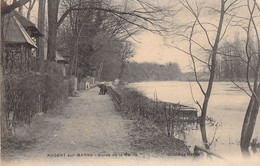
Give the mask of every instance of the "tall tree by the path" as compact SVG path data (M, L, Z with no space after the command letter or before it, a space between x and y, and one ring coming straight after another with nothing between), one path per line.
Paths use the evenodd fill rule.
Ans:
M248 10L248 15L242 17L238 15L231 15L237 20L233 21L235 26L241 28L240 35L245 37L247 39L243 39L243 37L238 38L237 35L234 42L224 43L223 49L219 50L218 54L222 55L225 63L240 63L240 65L234 66L233 64L232 68L240 68L240 70L232 71L230 72L242 72L248 88L241 86L239 82L233 80L234 74L228 75L228 71L225 71L228 76L231 80L238 88L246 93L250 98L250 100L246 110L241 133L240 145L242 153L246 157L250 155L249 150L250 143L252 138L259 109L260 85L259 79L260 67L260 45L259 26L256 25L259 20L260 8L256 0L251 1L247 0L243 6L245 8L241 8L245 11ZM245 34L242 33L244 30Z
M247 33L247 37L245 49L246 54L247 58L247 83L250 90L252 94L250 100L246 113L243 124L243 128L242 128L240 144L242 152L243 152L244 156L248 156L249 152L248 150L255 126L256 121L259 110L260 98L260 83L259 79L260 67L260 43L259 28L257 25L256 19L257 19L255 14L256 12L260 13L260 8L256 0L251 1L247 0L247 5L249 13L249 19L247 28L245 28ZM252 52L250 45L250 40L254 40L251 34L255 36L256 44L256 56L257 61L253 63L253 55L249 52ZM248 75L251 70L252 70L254 74L253 83L253 87L250 83L250 81Z
M225 26L225 17L228 16L227 13L233 6L237 8L238 0L231 0L233 1L225 0L219 0L220 4L220 10L215 7L204 6L196 1L192 3L186 0L178 0L181 4L194 18L193 22L185 26L187 27L179 26L185 30L177 35L182 38L188 42L188 50L183 49L177 46L173 46L188 55L189 55L192 61L192 66L191 66L195 76L196 82L200 89L204 97L202 104L195 100L195 102L201 110L200 122L200 127L202 139L205 146L208 150L213 142L208 140L206 129L206 122L208 107L213 86L217 63L217 56L219 44L221 40L224 36L229 25L232 19L232 17L229 18ZM205 89L202 85L198 77L198 67L203 64L209 72L209 77L207 81L207 86ZM203 13L205 9L213 10L211 12L215 14L214 17L216 16L219 17L217 22L212 23L206 21L202 21ZM203 57L194 54L194 46L204 51L204 55L205 54L209 56ZM202 34L205 39L203 45L201 42ZM210 24L214 28L213 32L209 27ZM186 36L188 28L191 31Z
M38 13L38 27L39 31L43 34L45 33L45 27L44 29L45 25L44 26L45 18L45 10L46 0L39 0ZM44 39L45 38L41 37L37 39L37 44L38 50L37 48L37 53L39 68L41 70L43 66L44 60Z
M221 48L218 50L219 58L219 63L218 70L220 75L222 74L224 78L229 79L233 82L235 86L244 92L250 97L250 100L246 110L241 133L240 144L241 150L244 156L246 157L250 155L249 150L250 143L252 138L259 110L260 100L259 102L260 92L260 84L259 80L260 66L260 45L259 26L256 25L259 21L260 7L256 0L248 0L243 3L245 4L240 4L239 11L244 11L240 13L244 14L242 15L229 13L229 16L233 16L232 26L239 27L236 29L239 33L235 35L235 40L230 42L227 41L223 43ZM243 85L244 81L247 85L247 89ZM243 12L247 11L249 12L246 14ZM239 79L242 79L242 85ZM254 141L252 145L254 148ZM231 32L234 34L234 31Z
M58 17L59 4L60 0L48 0L48 39L47 60L52 61L56 60L55 59L56 51L56 47L57 35L58 25L57 21Z

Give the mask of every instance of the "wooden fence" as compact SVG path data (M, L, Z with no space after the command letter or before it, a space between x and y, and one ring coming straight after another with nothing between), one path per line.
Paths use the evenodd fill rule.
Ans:
M159 127L166 131L167 135L171 137L172 136L177 133L182 132L187 124L192 124L196 123L198 119L197 114L197 109L187 106L168 102L164 102L157 100L153 100L148 98L141 93L134 90L124 89L123 92L118 93L114 88L108 85L108 93L114 102L118 110L130 113L148 119L152 121Z
M106 87L108 88L108 93L110 97L111 97L115 104L118 110L119 109L120 111L122 103L122 98L119 94L119 93L114 90L111 86Z
M155 100L149 99L147 100L146 97L144 96L145 99L142 100L144 100L146 99L148 104L149 105L155 108L153 108L154 111L154 109L158 110L164 111L166 117L167 116L178 116L178 118L184 121L188 121L192 122L197 120L197 109L187 106L179 104L167 102L159 101L158 100L154 101ZM120 109L123 103L122 98L119 93L110 86L108 86L108 93L112 99L114 101L117 108ZM142 109L146 108L147 110L147 111L151 109L146 107L148 106L146 105L147 106L142 107Z

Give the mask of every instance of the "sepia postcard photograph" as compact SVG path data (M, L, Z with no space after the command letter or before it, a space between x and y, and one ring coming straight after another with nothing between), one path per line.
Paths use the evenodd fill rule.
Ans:
M260 117L259 113L260 101L260 0L1 0L1 58L0 62L1 154L0 166L50 166L78 165L97 166L175 165L188 166L218 165L231 166L260 166Z

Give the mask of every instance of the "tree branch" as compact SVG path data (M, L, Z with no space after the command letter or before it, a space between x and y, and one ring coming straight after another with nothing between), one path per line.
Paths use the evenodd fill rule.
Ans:
M205 96L206 93L205 92L203 88L202 87L202 86L199 81L198 78L196 67L196 62L195 64L194 56L192 56L192 38L194 30L194 29L196 25L197 20L195 20L192 26L191 33L190 31L189 44L189 53L192 60L194 72L196 81L200 89L204 96Z
M4 0L1 0L1 2L3 6L1 9L1 15L3 16L11 12L17 8L24 5L28 2L30 1L28 0L20 0L16 1L18 0L12 1L14 2L10 5L5 4L3 1Z
M124 20L134 25L144 29L147 30L155 32L159 32L158 30L145 27L144 26L139 24L135 22L132 22L121 16L126 15L127 15L135 17L140 19L149 23L155 27L159 27L162 30L166 30L163 26L159 24L155 24L155 22L160 21L162 21L163 17L157 18L153 17L149 17L143 16L140 14L133 11L128 12L126 11L121 11L114 9L110 9L99 7L92 6L84 7L77 7L80 5L78 4L71 7L64 12L57 23L57 26L60 26L66 17L71 11L82 10L95 10L102 11L106 12L111 13Z

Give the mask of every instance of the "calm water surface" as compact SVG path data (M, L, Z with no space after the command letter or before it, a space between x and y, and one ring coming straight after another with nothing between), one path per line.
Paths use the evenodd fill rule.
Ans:
M219 123L221 123L221 126L217 128L216 134L214 143L211 149L221 154L232 155L241 155L239 144L241 131L244 117L248 103L250 98L242 91L236 87L233 83L229 82L217 82L213 84L213 89L208 108L208 116L212 117ZM203 100L203 96L197 84L194 82L167 81L165 82L148 82L132 83L128 86L135 88L143 93L150 98L154 99L154 94L157 93L158 99L162 101L172 102L176 103L180 102L181 104L190 106L198 108L198 107L194 102L194 100L199 101L201 104ZM202 145L200 131L198 130L193 130L186 133L185 138L183 136L179 136L178 135L179 139L184 139L188 145L192 147L195 145ZM259 114L256 124L253 137L260 136L260 116ZM207 129L208 140L212 140L213 136L215 132L216 128L208 126ZM206 85L206 82L202 82L202 85L205 89ZM242 84L240 85L246 87L246 84ZM200 112L197 113L200 115Z

